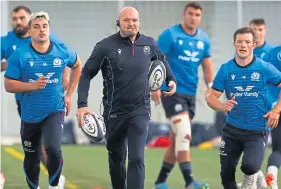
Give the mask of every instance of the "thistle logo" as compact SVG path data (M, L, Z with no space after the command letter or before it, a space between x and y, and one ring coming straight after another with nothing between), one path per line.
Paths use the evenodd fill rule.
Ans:
M62 60L58 58L55 58L53 61L53 66L56 67L61 67L62 65Z
M143 50L144 52L144 54L150 54L150 47L148 46L144 46Z
M251 75L251 81L259 81L260 74L257 72L253 72Z

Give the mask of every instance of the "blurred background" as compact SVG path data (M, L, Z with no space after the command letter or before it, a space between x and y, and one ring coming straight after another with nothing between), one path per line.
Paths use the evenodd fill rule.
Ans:
M120 9L128 5L136 7L140 11L141 27L140 32L156 39L163 30L173 25L181 22L181 17L186 1L85 1L1 1L1 35L5 35L11 29L11 12L14 7L21 4L29 7L32 12L45 11L49 13L51 20L51 28L56 35L74 50L78 53L83 63L87 60L96 43L100 40L118 31L115 24ZM218 1L200 1L203 7L203 19L200 27L204 29L210 36L212 48L212 55L215 71L217 71L221 64L227 61L233 54L232 39L233 33L238 27L247 25L252 18L260 17L265 19L267 26L267 41L273 44L281 44L281 16L280 12L281 8L281 2L275 1L259 1L255 2L251 1L228 1L224 2ZM1 88L1 126L2 140L13 137L16 140L19 136L20 121L16 111L16 106L13 94L6 93L2 83ZM204 99L205 85L200 77L197 100L197 108L194 123L213 124L215 120L215 114L206 104ZM89 99L89 107L95 112L99 114L102 96L102 78L100 74L92 80ZM152 121L159 123L167 123L162 106L152 105ZM75 135L79 141L83 140L83 134L76 128L76 106L77 96L75 92L73 99L73 108L71 113L67 120L73 120L75 125ZM199 69L200 76L202 76L201 67ZM1 78L3 84L3 75Z
M182 13L187 1L1 1L1 36L6 35L6 33L12 29L11 24L11 12L14 7L18 5L23 5L29 7L32 12L45 11L49 13L51 21L51 29L60 39L78 53L83 63L87 60L97 42L106 37L115 33L117 30L115 22L118 16L119 10L125 6L134 6L140 11L141 27L140 32L156 39L163 30L175 24L180 24ZM267 35L266 40L274 45L281 44L281 2L275 1L206 1L199 1L203 8L203 19L200 27L208 33L211 39L213 64L216 72L223 62L228 61L233 54L232 37L235 30L239 27L248 25L249 21L254 18L264 18L267 26ZM14 95L6 92L3 86L3 73L1 73L1 140L3 145L8 145L20 143L20 120L16 110L16 106ZM206 138L197 139L203 142L216 135L219 131L213 129L215 124L217 115L207 106L204 99L205 85L203 81L202 72L200 67L199 76L200 80L196 102L197 107L196 114L193 124L204 127L202 133L206 133ZM76 116L76 107L77 95L75 91L73 98L73 108L70 115L66 120L66 124L64 142L69 144L80 143L89 143L89 141L77 127ZM148 141L157 135L164 135L168 133L168 128L167 123L162 106L156 107L152 102L152 121L150 131L150 135ZM102 96L102 80L101 73L92 80L89 98L89 106L95 113L100 113L100 108Z

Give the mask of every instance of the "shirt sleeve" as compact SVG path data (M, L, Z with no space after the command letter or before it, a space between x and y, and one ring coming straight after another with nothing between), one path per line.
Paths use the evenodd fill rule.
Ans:
M1 62L3 62L7 61L7 47L6 46L7 44L5 40L5 39L4 35L2 38L1 36L1 52L0 56Z
M205 43L206 47L204 51L204 58L212 57L211 56L211 43L209 38L208 35Z
M16 51L12 53L12 54L8 59L8 66L4 76L7 78L16 80L20 80L22 73L22 64L20 56L20 49L17 49Z
M222 92L224 92L225 88L225 78L226 80L225 76L226 77L224 69L224 65L222 65L217 73L213 82L212 89Z
M281 53L278 52L281 52L281 45L278 50L277 48L279 47L277 47L272 49L269 53L267 62L271 63L271 64L277 68L277 70L281 71ZM279 57L280 55L280 59Z
M163 52L161 53L168 54L166 53L170 52L171 46L172 37L169 29L168 29L164 31L160 34L160 35L158 39L158 48Z
M277 70L277 68L272 65L273 64L267 63L267 69L265 69L266 73L265 72L266 76L266 81L267 83L272 85L277 86L281 83L281 72Z
M97 43L92 52L90 56L83 67L80 79L78 86L78 99L77 104L78 102L78 108L85 107L89 106L88 105L88 93L90 86L90 82L93 77L95 77L100 69L105 56L105 51L102 47L100 43Z
M68 60L67 65L68 67L72 67L76 62L78 57L76 52L73 51L73 50L68 47L67 46L67 50L69 57L68 55Z

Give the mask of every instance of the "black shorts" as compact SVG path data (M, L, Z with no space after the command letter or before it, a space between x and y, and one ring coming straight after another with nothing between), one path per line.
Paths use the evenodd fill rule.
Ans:
M268 132L262 131L247 130L238 128L233 126L226 123L223 128L222 135L222 139L220 149L221 168L223 172L228 172L228 169L236 169L240 156L244 153L242 160L242 165L241 170L244 165L251 165L251 167L258 171L262 164L264 158L268 136Z
M30 123L23 121L21 121L21 131L20 131L22 142L23 148L25 152L35 152L41 153L41 149L40 151L42 140L42 136L44 139L44 143L45 147L50 147L50 146L59 150L61 147L61 143L63 131L64 116L64 112L56 112L51 114L41 121L37 123Z
M21 105L19 100L16 100L17 108L18 113L21 118Z
M194 96L187 95L176 93L171 96L165 97L162 94L161 98L162 102L165 112L167 118L169 118L183 112L188 112L190 119L193 119L195 115L195 109L196 97Z

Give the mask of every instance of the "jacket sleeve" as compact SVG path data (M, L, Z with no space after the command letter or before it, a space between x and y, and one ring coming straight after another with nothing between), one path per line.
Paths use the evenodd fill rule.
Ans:
M103 62L105 58L105 51L102 47L100 43L101 42L97 43L92 52L90 56L86 62L82 70L82 71L78 85L78 100L77 102L78 108L85 107L89 106L88 105L88 94L90 86L91 79L95 77L98 73L101 68Z
M176 81L175 76L174 76L168 63L165 58L165 56L158 47L157 44L157 43L154 39L150 38L152 39L153 47L153 55L151 60L153 61L154 60L161 60L164 64L166 68L166 85L167 83L167 86L170 81L174 81L176 84Z

